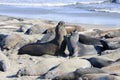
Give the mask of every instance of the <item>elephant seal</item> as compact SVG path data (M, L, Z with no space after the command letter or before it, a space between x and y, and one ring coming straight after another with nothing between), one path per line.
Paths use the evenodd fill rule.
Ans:
M58 65L64 61L64 59L59 58L55 57L57 58L48 58L37 63L32 63L34 62L28 63L27 64L24 68L19 69L19 70L16 75L17 76L41 76L47 72L52 68Z
M65 25L66 27L65 26L67 33L68 34L69 34L75 30L79 31L77 32L85 31L85 29L80 26L74 25ZM50 32L54 32L55 31L55 27L51 27L53 28L49 28L44 31L43 34L45 34L49 31Z
M65 22L61 21L60 21L56 27L55 31L56 35L54 39L48 42L44 43L34 43L28 44L19 49L18 55L19 54L27 54L36 56L40 56L44 54L54 55L58 55L65 56L64 51L66 47L66 43L64 39L64 37L67 33L65 27Z
M68 73L72 72L79 68L91 68L92 67L89 61L84 59L74 58L70 58L72 59L69 59L61 63L55 68L53 68L53 69L48 71L45 75L45 79L52 79L58 76Z
M79 34L76 30L75 32L72 32L70 36L66 36L66 38L65 38L67 43L68 49L70 53L69 56L81 56L89 54L94 54L101 53L102 49L102 47L100 46L94 45L90 45L84 44L79 42ZM86 41L86 43L87 43L87 42Z
M110 75L106 73L102 74L104 73L100 73L98 74L86 74L79 78L78 80L120 80L120 77L118 76Z
M1 44L2 46L2 50L7 49L5 50L10 50L10 49L15 47L18 43L22 41L22 37L20 35L16 34L12 34L10 35L9 35L5 38L3 39Z
M91 45L98 45L96 44L100 45L101 43L100 42L100 38L96 38L88 36L83 34L79 34L79 42L84 44Z
M106 33L104 37L107 38L109 38L120 37L120 29L119 29Z
M10 61L6 55L3 54L5 53L2 53L1 49L0 52L0 71L6 72L4 71L9 71L11 67Z
M51 28L50 28L44 31L42 34L44 34L44 35L41 40L39 40L36 42L41 43L42 43L50 41L53 39L54 39L55 35L55 27ZM84 31L84 29L79 26L71 26L73 25L69 26L71 25L66 25L66 28L65 26L67 33L68 34L69 34L75 30L80 31Z
M58 76L53 79L54 80L78 80L78 78L85 74L93 74L98 73L96 74L102 73L106 73L104 71L98 68L91 67L93 68L84 68L86 69L82 68L77 69L73 72L72 72Z
M106 39L107 40L100 40L100 41L103 46L105 50L112 50L120 48L120 40L114 41L110 41Z
M89 60L87 61L91 61L90 62L93 66L94 67L101 68L109 65L115 62L112 60L107 59L103 57L102 58L98 57L92 57L86 60Z
M106 71L107 73L112 74L120 75L120 62L116 62L108 66L102 68L102 70Z
M43 43L48 42L54 39L55 37L55 32L46 31L46 35L45 33L44 36L40 39L42 40L37 40L37 43Z

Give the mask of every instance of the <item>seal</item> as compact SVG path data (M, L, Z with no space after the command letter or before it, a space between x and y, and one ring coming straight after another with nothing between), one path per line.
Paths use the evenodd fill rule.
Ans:
M37 40L37 43L43 43L48 42L54 39L55 37L55 32L50 32L49 30L45 32L47 33L45 34L44 35L40 40Z
M72 31L71 35L68 36L68 34L65 38L65 40L66 40L69 53L70 53L69 56L73 56L71 55L80 53L82 54L80 55L84 55L85 47L80 43L79 43L78 39L79 41L79 35L77 31L73 32Z
M18 43L22 41L22 37L18 34L12 34L10 35L9 35L5 38L3 39L1 43L2 49L2 50L7 49L5 50L10 50L11 48L15 48L15 47Z
M79 78L80 77L85 74L89 74L98 73L96 74L101 73L106 73L104 71L98 68L91 67L93 68L84 68L86 69L82 68L76 69L75 71L61 75L54 78L53 80L78 80Z
M6 55L3 54L5 53L2 53L1 49L0 51L0 71L1 71L5 72L10 70L11 66L10 61Z
M109 31L111 32L106 33L104 37L107 38L109 38L120 37L120 29L116 29L118 30Z
M65 27L65 22L61 21L60 21L56 27L55 32L56 35L54 39L48 42L44 43L36 43L28 44L20 48L18 54L27 54L35 56L40 56L44 54L55 55L59 56L57 55L65 56L64 51L66 47L66 43L64 39L64 37L67 33Z
M79 32L85 31L85 29L80 26L74 25L65 25L66 27L65 26L67 33L68 34L69 34L75 30L77 30ZM53 28L49 28L44 31L43 34L47 34L45 33L49 32L53 33L55 31L55 27L51 27Z
M100 41L103 46L105 50L114 50L120 48L120 41L119 40L113 41L110 40L110 41L106 39L104 40L100 40Z
M57 58L48 58L37 63L32 62L30 63L25 63L28 64L24 67L20 69L19 70L16 75L17 76L41 76L47 72L52 68L58 65L64 61L64 59L59 58L55 57ZM43 68L43 66L44 66L44 67Z
M76 30L75 32L72 32L70 36L66 36L65 40L66 38L66 40L69 53L70 53L69 56L81 56L90 54L94 54L101 53L102 49L102 47L100 46L94 45L90 45L84 44L79 42L79 34ZM86 43L87 43L87 42L86 41Z
M120 75L119 72L120 74L120 67L119 69L120 65L120 62L113 62L115 63L111 64L108 66L101 68L103 70L107 72L108 73L113 74Z
M79 68L91 68L92 67L89 61L84 59L74 58L70 58L72 59L69 59L59 64L57 67L50 70L45 74L45 79L52 79L58 76L63 75L63 74L72 72ZM69 65L69 69L68 67Z
M108 74L109 73L103 73L105 74L101 73L97 74L96 73L94 74L86 74L79 78L78 80L120 80L120 77Z
M100 42L100 38L96 38L88 36L83 34L79 34L79 42L85 44L89 45L93 45L100 44L98 45L102 44Z
M109 65L115 62L112 60L107 59L103 57L92 57L88 59L87 59L93 66L94 67L101 68Z

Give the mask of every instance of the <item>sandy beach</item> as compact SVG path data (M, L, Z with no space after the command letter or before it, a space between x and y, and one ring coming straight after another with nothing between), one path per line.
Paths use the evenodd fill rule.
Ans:
M41 39L45 34L41 34L47 29L52 28L56 27L56 26L58 22L52 21L43 20L39 19L21 18L16 17L2 16L1 14L0 19L0 41L1 47L3 47L2 42L3 44L6 40L7 36L11 36L10 38L11 40L8 39L8 44L6 48L9 48L2 51L0 51L0 54L4 56L5 57L1 57L0 55L0 61L3 60L4 60L7 62L3 64L8 67L8 70L4 71L1 70L0 74L0 80L41 80L39 77L43 74L41 72L41 75L24 75L16 76L16 75L20 68L28 67L28 70L30 70L30 73L36 74L34 72L35 69L39 72L40 69L41 71L44 66L46 69L47 70L42 72L45 73L47 73L51 68L59 64L64 64L69 66L65 66L70 68L70 70L67 71L69 72L72 72L79 68L80 67L84 67L85 65L83 64L89 65L88 64L86 60L85 64L84 61L79 65L79 60L75 64L78 66L73 69L72 68L71 70L72 61L76 60L75 61L79 58L81 62L82 60L80 59L84 58L88 59L94 57L102 59L104 58L105 61L111 61L115 63L117 63L116 60L120 58L120 48L115 50L112 53L112 51L108 51L108 53L110 52L110 54L101 55L101 56L96 55L96 54L79 57L69 59L69 57L60 57L48 55L38 56L31 56L27 54L22 55L18 55L18 49L27 44L32 43L36 43L36 41ZM66 23L65 27L72 28L76 26L77 26L81 29L80 33L83 33L88 34L94 32L95 29L100 30L104 32L112 32L112 30L119 30L120 28L120 27L100 25L84 24L80 24ZM29 35L30 34L25 34L26 30L32 27L39 27L39 33L36 31ZM113 73L118 74L118 76L111 75L114 76L115 80L120 80L120 75L119 77L120 71L119 73L120 69L115 68L118 70L118 73L116 72ZM13 34L14 35L17 35L18 38L14 38ZM69 52L70 51L66 50L66 54L69 54ZM110 73L106 71L106 75L107 73L110 77ZM42 80L46 80L48 79L43 78ZM48 68L46 68L46 66L51 66ZM104 34L108 34L106 33L101 34L104 36ZM105 65L103 68L103 70L105 70L104 67L106 67ZM120 38L118 38L119 36L117 37L118 41ZM36 65L38 65L38 68L36 68ZM71 63L71 66L70 64L66 64L69 63ZM0 66L2 65L0 62ZM114 79L110 79L108 80L112 80ZM83 66L81 65L82 63L83 65ZM90 67L88 66L86 66L86 67ZM60 69L62 69L61 66ZM20 35L20 40L19 38ZM59 62L54 62L57 61ZM89 79L92 80L94 79ZM12 37L13 35L13 39ZM10 48L9 46L10 44ZM68 60L72 60L70 61ZM118 66L120 66L119 64ZM4 66L3 68L5 68ZM100 78L99 80L101 80ZM65 62L66 60L66 63ZM92 67L92 64L91 65ZM1 69L1 66L0 68ZM108 70L109 72L109 69Z

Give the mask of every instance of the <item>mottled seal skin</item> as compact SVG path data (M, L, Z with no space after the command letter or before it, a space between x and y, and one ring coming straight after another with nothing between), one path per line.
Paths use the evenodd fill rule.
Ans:
M56 57L57 58L48 58L37 63L34 63L32 62L28 64L23 68L22 68L17 72L16 76L41 76L47 72L52 68L55 67L64 61L64 60L61 59Z
M79 42L79 35L77 31L73 32L70 36L66 37L66 40L68 48L70 55L68 56L81 56L90 54L94 54L101 53L102 49L102 47L101 46L93 45L87 45ZM86 41L86 43L87 43L87 42Z
M19 42L21 42L22 39L20 35L16 34L12 34L10 35L9 35L5 38L3 39L1 44L2 46L2 51L4 49L8 50L15 47Z
M88 61L84 59L74 58L70 58L72 59L68 59L68 60L63 62L55 68L49 71L45 74L45 79L52 79L58 76L68 73L72 72L79 68L88 68L92 67L89 61Z
M98 68L93 68L95 67L91 68L84 68L86 69L80 68L73 72L69 72L71 73L61 75L54 78L53 80L78 80L79 78L80 77L85 74L93 74L98 73L96 74L101 73L106 73L104 71Z
M33 25L32 27L26 30L25 34L31 35L34 34L41 34L46 30L45 27L37 25Z
M112 50L120 48L120 40L114 41L104 40L100 40L100 41L103 46L105 50Z
M64 37L66 34L65 23L62 21L60 21L56 27L55 31L56 35L54 39L52 41L44 43L34 43L26 45L19 49L19 53L17 54L27 54L36 56L40 56L44 54L55 55L62 55L63 52L63 56L64 54L65 56L64 51L66 47L66 43L64 39Z

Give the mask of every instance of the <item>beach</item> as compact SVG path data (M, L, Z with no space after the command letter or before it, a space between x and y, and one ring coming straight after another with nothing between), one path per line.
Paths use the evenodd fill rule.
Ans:
M47 29L48 28L54 27L56 26L58 22L56 21L43 20L39 19L22 18L15 17L3 16L1 14L0 19L0 28L1 40L1 44L4 39L6 34L7 36L12 35L17 35L21 37L25 40L25 41L24 45L30 43L35 43L36 41L41 39L44 34L40 33L39 34L35 34L35 33L31 35L24 34L25 32L23 31L33 26L37 25L42 28L44 28L43 27ZM59 59L64 62L65 61L70 59L68 58L60 57L58 58L55 56L46 55L42 56L37 56L23 55L18 55L18 50L20 47L21 46L14 45L14 47L12 47L8 50L1 51L1 54L4 54L9 60L9 62L7 61L8 64L6 65L7 67L9 63L10 64L10 68L6 71L4 72L0 72L1 77L0 80L42 80L37 77L41 77L39 75L31 76L23 76L17 77L16 75L19 69L23 68L28 65L30 65L32 64L34 71L34 67L33 64L35 64L41 61L43 61L47 59L49 60L53 59L52 63L53 62L57 60L58 59ZM119 27L116 27L112 26L112 27L101 25L82 24L79 24L67 23L65 24L69 27L72 27L79 26L79 27L84 29L85 31L90 32L94 30L92 29L106 30L110 30L119 29ZM84 58L98 57L102 59L102 57L105 57L105 60L116 61L118 58L119 60L119 52L117 52L114 54L113 55L114 51L113 53L101 56L95 55L86 56L78 57L80 59L86 57ZM22 32L19 32L20 27L24 27ZM23 40L22 42L20 41L19 43L23 43ZM14 43L13 41L13 43L11 42L13 45ZM67 53L68 54L69 54L68 50ZM30 68L31 70L32 72L32 68ZM82 33L84 33L83 31ZM14 40L14 38L12 39ZM48 64L47 66L49 66ZM117 79L119 80L119 78ZM106 59L107 58L109 59Z
M11 0L1 0L0 3L0 50L0 80L120 80L120 22L119 24L120 18L120 1L118 0L114 1L110 0L58 0L55 1L51 0Z

